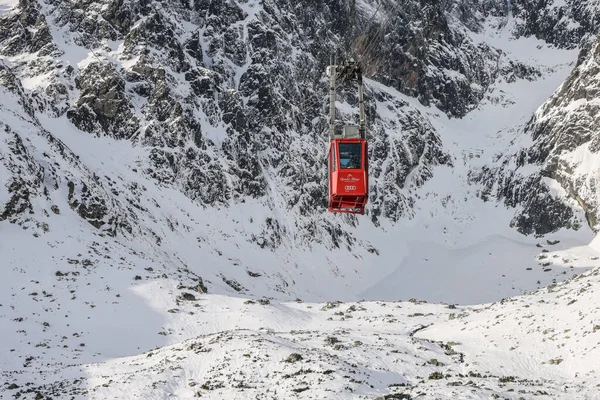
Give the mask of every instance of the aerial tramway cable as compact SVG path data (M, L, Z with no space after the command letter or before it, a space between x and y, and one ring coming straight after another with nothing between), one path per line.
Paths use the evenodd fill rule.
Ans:
M393 16L401 3L397 1L371 38L366 41L360 54L358 63L352 58L339 65L332 58L326 69L329 83L329 137L328 160L328 208L330 212L354 214L364 214L369 196L368 147L366 136L366 122L364 106L363 77L363 65L362 58L369 52L380 38L392 16ZM346 82L356 81L358 85L359 111L359 125L344 125L340 133L336 133L335 124L336 79ZM368 20L367 24L361 33L354 37L352 45L356 45L356 40L366 33L383 4L390 4L383 0Z
M394 15L400 4L400 0L396 0L396 3L388 14L388 15L372 37L367 42L363 50L360 55L360 61L362 61L365 54L367 54L379 39L380 35L384 32L384 29L391 18ZM383 3L382 1L378 7L374 14L371 17L366 27L363 31L363 35L370 26L372 21Z

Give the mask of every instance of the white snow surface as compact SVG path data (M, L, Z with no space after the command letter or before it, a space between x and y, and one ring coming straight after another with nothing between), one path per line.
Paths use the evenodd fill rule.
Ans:
M0 15L11 11L17 7L19 1L17 0L0 0Z
M495 153L510 146L520 129L570 72L577 53L550 48L535 40L481 35L479 39L503 49L507 57L546 67L551 71L541 80L495 83L481 107L461 120L449 118L373 81L368 82L400 98L424 114L443 135L444 147L455 155L454 166L437 167L433 178L421 188L414 218L376 228L366 216L360 217L353 233L358 243L371 243L374 247L330 250L324 244L306 248L296 246L293 217L277 215L287 226L287 241L275 251L262 249L249 239L261 233L259 222L272 215L263 205L250 201L225 209L204 209L174 189L167 189L135 172L147 157L145 150L125 141L92 137L74 128L66 118L38 117L41 125L74 152L91 172L110 177L120 189L136 184L144 191L140 205L148 210L139 222L163 238L159 247L151 235L127 238L106 236L81 219L69 206L66 183L32 206L47 226L30 221L21 226L0 221L0 249L3 278L0 282L0 374L0 397L36 398L37 394L54 398L128 399L206 398L215 399L286 398L313 399L372 399L392 393L407 393L413 398L508 399L598 399L600 360L599 275L600 239L588 231L562 231L542 240L518 234L506 224L515 211L477 198L465 180L470 168L489 162ZM35 123L17 116L19 105L9 96L0 97L2 120L29 139L28 147L38 161L49 149ZM0 207L10 198L6 186L9 172L0 161ZM199 275L210 288L210 295L196 292L189 273ZM88 52L67 44L74 63L86 61ZM582 169L591 162L582 151L572 155ZM44 83L34 78L23 83L29 91ZM9 135L1 131L0 156L6 148ZM0 12L10 10L16 2L1 0ZM259 3L251 1L248 12Z
M592 242L591 241L590 247L595 250L598 251L600 251L600 235L596 235L596 236Z

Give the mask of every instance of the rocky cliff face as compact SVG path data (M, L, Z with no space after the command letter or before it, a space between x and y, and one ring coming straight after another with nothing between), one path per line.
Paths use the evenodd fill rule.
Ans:
M177 4L112 1L96 3L24 1L19 4L20 12L3 15L0 53L10 60L14 80L44 77L29 86L23 96L30 99L32 119L37 113L54 117L66 117L76 128L96 136L108 136L151 148L150 157L140 171L165 185L171 185L206 206L226 205L249 197L260 199L270 207L309 217L301 223L306 229L316 224L327 232L333 231L332 224L317 217L324 210L326 193L324 162L326 85L323 72L331 50L349 34L351 18L359 18L365 25L366 12L351 15L347 2L334 2L302 5L283 1L258 2L210 1ZM436 131L421 114L384 91L370 87L367 92L374 161L371 169L375 175L371 214L375 221L381 216L394 219L411 213L411 192L404 189L409 172L417 186L431 176L431 166L449 162ZM382 119L377 113L378 103L387 103L392 117ZM355 111L355 94L350 90L340 97ZM276 205L266 194L278 192L282 201ZM347 111L345 118L355 118L355 112Z
M516 28L516 36L528 36L532 35L540 39L561 47L578 47L582 41L586 42L592 40L598 32L599 22L597 17L600 4L597 0L586 1L570 0L544 0L540 1L534 0L521 0L517 1L507 1L510 5L511 12L518 21Z
M598 202L600 190L600 107L600 40L598 39L581 52L576 67L568 78L538 110L526 126L523 135L532 139L523 148L517 144L512 154L499 158L500 167L485 170L483 176L488 185L484 193L499 196L510 206L523 206L512 222L523 233L547 234L566 226L576 228L587 225L595 231L600 229L599 219L600 211Z
M329 0L323 2L196 0L189 2L106 0L98 2L46 0L20 0L17 10L0 15L0 53L7 62L2 71L4 84L21 108L12 115L22 115L32 128L16 129L13 120L4 120L5 143L2 162L12 176L5 180L11 200L4 207L3 220L30 212L27 198L43 196L51 169L33 154L24 157L25 137L33 132L56 152L49 156L72 166L56 173L52 186L65 191L83 219L114 234L131 232L140 209L135 190L120 191L111 187L111 179L89 171L55 137L44 121L55 118L93 136L129 141L150 151L146 159L138 160L135 172L181 192L206 207L222 207L252 199L274 212L293 216L298 229L295 236L306 242L328 240L339 246L338 235L351 239L336 219L324 215L326 192L325 149L326 82L323 71L334 49L340 58L352 55L364 61L369 78L366 92L372 180L369 215L374 224L413 215L417 189L432 176L435 165L452 165L456 157L445 149L440 135L420 106L433 106L455 119L475 109L497 80L536 79L544 72L533 64L507 59L505 54L472 35L489 28L500 29L513 17L516 36L533 35L561 46L575 46L596 30L593 5L538 3L409 0L400 7L392 2ZM556 100L534 119L527 130L542 147L526 151L528 162L540 162L553 155L542 145L555 136L539 129L543 115L555 115ZM561 216L546 229L526 218L515 222L525 232L544 233L574 222L569 213L578 206L557 201L545 209ZM355 92L341 89L339 115L348 120L356 118ZM506 188L496 195L507 198L508 205L530 204L528 210L541 210L523 196L508 196ZM595 214L595 193L578 195L589 215ZM264 228L278 238L286 230L264 222ZM558 163L551 164L544 172L558 178ZM30 181L24 181L19 168L27 168ZM409 103L401 94L418 99L418 103ZM563 174L560 182L576 182ZM587 143L587 135L574 140ZM75 171L82 177L67 177Z
M483 97L487 87L499 76L500 72L496 68L500 55L497 50L486 44L473 42L460 18L463 14L454 11L454 7L460 7L456 3L446 6L439 2L415 1L404 4L394 3L379 8L381 13L373 13L376 22L354 40L354 51L361 55L367 66L367 71L380 81L399 90L403 93L416 98L424 105L433 105L454 117L461 117L474 108ZM472 11L468 15L476 19Z
M42 126L36 115L36 106L27 95L19 80L7 66L0 64L0 84L3 101L3 118L0 124L3 150L2 155L3 172L9 176L3 176L6 199L0 210L0 221L6 221L20 225L25 229L41 232L49 229L43 219L51 212L57 214L61 212L55 202L56 192L64 191L70 207L80 216L100 231L113 236L119 231L131 233L146 229L136 223L136 215L123 205L124 197L118 202L115 193L111 193L110 177L100 178L97 171L90 170L71 149Z
M587 42L593 39L599 28L597 15L600 4L597 0L584 1L568 0L488 0L481 1L466 0L444 2L445 9L448 13L461 20L470 30L478 32L484 28L486 24L491 24L496 27L503 28L513 22L512 33L515 38L527 37L531 36L560 47L573 48L580 46L582 42Z

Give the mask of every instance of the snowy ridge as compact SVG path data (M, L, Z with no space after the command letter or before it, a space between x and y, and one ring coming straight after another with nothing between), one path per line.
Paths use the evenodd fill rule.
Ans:
M600 365L597 355L600 350L598 315L600 308L597 302L600 270L595 269L558 284L554 284L533 294L509 299L459 314L455 319L444 324L438 324L419 333L421 336L437 340L456 341L465 344L456 346L457 351L464 351L465 357L473 357L472 365L487 371L509 371L518 379L530 379L540 376L553 380L562 378L569 382L563 389L565 398L569 398L568 393L570 384L596 378L596 371ZM572 398L596 398L595 388L583 393L576 389L577 394L571 394Z

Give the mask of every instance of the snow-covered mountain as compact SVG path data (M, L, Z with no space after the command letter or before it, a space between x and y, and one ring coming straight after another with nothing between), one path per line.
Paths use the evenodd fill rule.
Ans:
M599 227L598 67L600 63L597 1L411 1L341 0L290 2L285 0L103 1L0 0L0 263L4 278L0 283L1 395L22 398L221 398L423 398L427 396L477 398L594 398L596 351L595 291L600 245L588 246ZM371 196L366 216L333 215L326 212L326 133L327 89L324 69L331 55L359 58L365 65ZM354 91L340 88L337 115L351 121L358 115ZM557 350L531 344L545 340L548 330L562 346ZM556 336L566 322L578 340ZM496 322L499 314L514 316L507 328ZM422 304L420 299L462 306Z
M420 105L432 105L452 117L461 117L480 106L501 81L535 80L544 75L543 68L556 68L533 59L520 59L486 38L486 32L508 30L507 37L533 33L546 39L544 28L522 32L534 7L526 3L507 6L488 2L476 7L464 2L424 7L418 2L403 4L331 1L318 10L310 3L201 1L165 8L161 3L79 2L20 2L18 12L8 12L2 17L2 50L6 66L27 92L32 114L64 123L94 135L126 140L149 149L149 155L141 161L139 173L184 193L189 198L207 206L229 205L251 196L272 210L294 216L303 240L323 242L323 236L335 236L337 220L323 219L324 84L323 69L333 48L341 56L352 54L360 56L371 78L388 86L369 85L367 104L372 142L372 198L369 217L377 224L380 216L394 220L415 215L416 191L430 176L435 165L453 165L453 156L440 138L444 132L434 128ZM571 25L578 25L576 38L589 37L595 30L594 22L583 23L592 8L547 5ZM104 228L115 233L120 229L116 219L97 209L92 219L102 220ZM352 96L345 96L340 112L350 118L356 115ZM409 98L391 93L386 87L418 99L420 104L411 104ZM276 237L280 218L273 214L274 226L266 228ZM111 186L101 177L95 186ZM75 181L74 193L81 191ZM564 222L551 228L565 227Z
M507 205L523 204L523 210L514 217L513 222L523 233L549 233L566 226L576 228L587 225L595 231L600 229L599 221L600 211L598 206L600 173L600 117L598 112L600 108L600 40L596 40L581 52L576 67L567 79L556 91L536 112L525 128L525 134L521 140L513 144L514 150L495 161L499 167L485 170L486 196L496 189L495 197L504 198Z

